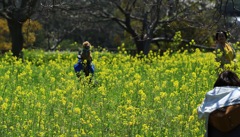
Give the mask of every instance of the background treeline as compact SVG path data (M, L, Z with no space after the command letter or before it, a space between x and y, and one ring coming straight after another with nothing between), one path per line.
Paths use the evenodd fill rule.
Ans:
M38 48L46 50L77 50L82 42L87 40L91 42L94 47L102 47L110 50L115 49L123 43L125 43L125 48L135 50L146 54L151 50L165 50L169 48L175 51L188 48L188 45L195 47L206 48L213 47L215 42L214 37L216 30L227 30L231 41L236 43L239 39L238 32L240 25L238 21L240 2L236 0L221 0L219 1L209 0L200 1L184 0L96 0L27 0L23 1L19 0L10 1L10 0L0 1L0 50L8 50L12 49L17 56L23 47L28 48ZM18 35L22 33L23 40Z

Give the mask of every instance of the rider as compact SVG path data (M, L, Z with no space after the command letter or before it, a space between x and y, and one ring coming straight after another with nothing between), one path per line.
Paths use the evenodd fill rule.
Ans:
M90 49L91 48L91 44L87 41L86 41L82 43L83 47L82 51L79 51L77 58L78 56L78 63L74 65L74 69L77 75L77 77L80 77L80 71L83 71L85 74L85 76L89 76L89 73L92 73L92 75L94 74L94 70L95 70L94 66L92 62L92 57Z

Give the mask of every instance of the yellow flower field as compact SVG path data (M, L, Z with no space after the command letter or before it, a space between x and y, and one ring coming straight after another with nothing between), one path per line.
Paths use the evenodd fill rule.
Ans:
M87 84L87 78L82 77L80 81L76 77L73 66L77 61L76 53L64 53L59 52L53 53L37 52L25 57L24 62L15 59L8 54L4 55L0 61L0 79L1 83L0 88L0 136L23 137L28 136L37 137L55 136L58 137L73 137L86 136L97 137L101 136L120 137L128 136L141 137L148 137L152 136L161 137L203 137L205 130L204 121L198 119L196 109L202 101L206 92L212 89L214 83L217 77L215 57L213 53L203 53L198 50L194 53L190 54L186 52L182 53L170 54L167 51L162 57L151 52L149 57L140 58L131 56L123 53L115 54L107 52L93 52L93 62L96 68L93 83ZM46 57L51 53L51 59L46 60ZM240 73L239 68L235 72Z

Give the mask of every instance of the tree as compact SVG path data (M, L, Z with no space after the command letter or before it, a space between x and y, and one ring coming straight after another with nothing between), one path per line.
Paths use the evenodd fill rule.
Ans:
M24 39L25 43L24 41L23 47L28 47L33 45L36 40L36 34L40 29L41 31L42 27L40 23L36 21L31 20L27 20L23 25L22 31ZM0 19L0 50L6 51L11 50L11 42L10 35L7 23L8 22L4 19Z
M31 15L33 15L34 12L37 4L38 4L39 0L0 0L0 17L6 18L8 26L10 32L12 44L12 52L14 56L19 57L21 51L23 47L24 39L23 35L22 30L23 23L27 21L27 19L30 19Z
M87 0L89 1L81 0L64 0L58 1L46 0L40 4L45 10L39 14L40 16L39 20L43 25L45 29L47 35L48 43L48 49L53 50L57 48L61 44L65 41L75 41L81 43L86 40L90 41L92 45L111 45L110 39L109 37L113 36L112 33L117 33L116 29L114 24L99 22L93 19L92 20L93 16L89 16L88 11L92 10L94 1Z
M220 0L216 2L216 10L217 10L219 14L218 19L219 24L217 25L219 26L218 29L223 29L229 32L230 36L230 39L234 41L239 41L240 39L239 32L240 26L240 22L239 18L240 14L240 1L236 0Z
M220 14L216 12L217 7L215 1L211 0L204 1L182 0L87 0L45 0L42 4L46 11L50 11L50 15L46 16L48 21L45 26L52 33L50 33L56 40L55 48L62 40L73 36L76 31L83 40L85 36L83 32L106 32L115 30L116 26L112 29L109 24L113 24L110 22L114 22L130 35L136 46L138 53L142 51L147 54L152 43L157 44L161 48L159 43L162 41L168 41L173 38L176 31L184 31L181 33L187 41L197 38L196 42L204 43L212 34L216 29L216 28ZM108 35L103 35L110 39Z
M135 44L138 51L139 52L143 51L144 54L147 54L149 52L150 44L157 41L161 40L160 36L164 35L163 28L167 27L170 24L174 22L180 22L184 21L185 25L197 28L199 27L204 28L210 27L214 22L210 23L207 27L201 20L195 21L193 17L199 13L201 13L205 10L213 9L215 6L209 6L213 1L201 1L183 0L185 1L177 0L117 0L97 0L95 6L94 11L90 11L92 15L97 16L102 19L111 20L117 23L124 30L130 34ZM171 34L171 38L174 36L175 32Z

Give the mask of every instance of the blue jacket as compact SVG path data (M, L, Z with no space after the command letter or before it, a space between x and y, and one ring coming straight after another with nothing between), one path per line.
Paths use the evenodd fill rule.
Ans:
M75 64L74 65L74 69L76 73L77 73L83 70L83 66L81 58L78 58L78 62ZM87 64L87 67L92 74L94 73L95 69L95 67L93 63L91 61L88 66Z

